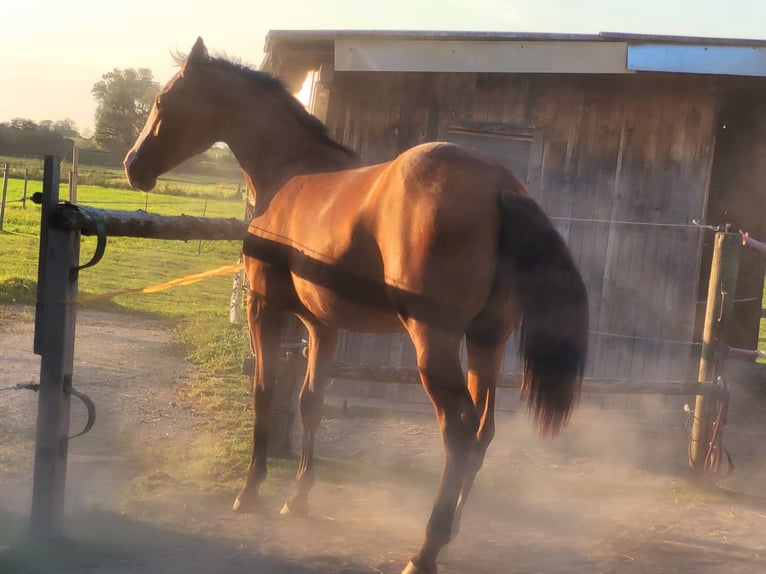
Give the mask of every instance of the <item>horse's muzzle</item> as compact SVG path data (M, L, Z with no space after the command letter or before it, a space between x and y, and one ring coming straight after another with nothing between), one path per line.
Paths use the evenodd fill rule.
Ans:
M143 191L148 191L154 188L156 184L156 177L147 177L141 173L141 161L136 161L137 155L136 151L132 149L127 154L123 163L126 177L131 186Z

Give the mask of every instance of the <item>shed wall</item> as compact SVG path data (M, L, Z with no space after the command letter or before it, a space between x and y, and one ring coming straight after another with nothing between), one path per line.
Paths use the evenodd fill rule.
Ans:
M583 274L589 293L592 329L588 376L611 379L673 380L687 378L698 287L701 231L691 224L693 219L703 219L715 137L717 101L712 78L668 75L614 76L335 72L327 121L331 133L372 162L386 161L415 144L446 139L448 127L462 122L490 130L498 126L534 128L528 172L520 175L568 243ZM371 364L413 366L414 356L404 335L380 336L346 333L341 341L338 360ZM502 371L516 372L515 341L510 341Z

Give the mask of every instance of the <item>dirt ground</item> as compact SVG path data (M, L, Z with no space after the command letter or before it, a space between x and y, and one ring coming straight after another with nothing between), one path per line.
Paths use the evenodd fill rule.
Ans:
M398 574L420 543L441 461L441 448L432 415L403 412L364 417L337 417L324 420L317 446L318 455L383 469L379 478L368 473L325 479L320 467L308 519L281 517L278 512L290 487L287 477L273 477L266 490L269 503L262 513L237 516L229 510L235 493L185 480L199 454L215 448L215 440L192 405L183 400L176 389L195 373L179 354L171 334L158 323L105 313L82 311L78 318L74 385L95 400L99 416L91 433L70 442L65 526L68 549L47 560L19 559L16 546L29 518L37 396L29 391L5 390L17 383L38 380L39 360L32 352L32 310L4 307L0 316L0 573L80 572L94 574L266 573L283 574ZM686 481L684 429L631 428L620 424L619 415L579 409L562 437L548 442L537 438L525 415L500 413L497 434L465 515L462 531L441 559L441 574L538 573L753 573L766 571L766 498L761 494L766 472L766 418L731 416L726 437L737 471L713 489L702 489ZM72 430L82 427L85 409L73 403ZM160 454L169 450L185 453L184 462L170 465Z

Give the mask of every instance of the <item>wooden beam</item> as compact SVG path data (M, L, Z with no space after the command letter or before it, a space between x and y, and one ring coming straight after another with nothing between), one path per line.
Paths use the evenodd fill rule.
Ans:
M47 221L52 228L64 230L79 230L84 235L97 235L98 220L102 222L107 236L139 237L158 239L191 240L197 239L220 240L242 240L245 236L248 224L242 220L234 218L209 218L185 215L169 216L148 213L144 211L108 210L68 204L59 204L51 212Z
M647 394L685 396L718 396L718 388L712 384L701 384L697 382L662 382L585 379L582 385L582 392L606 394ZM369 382L408 384L420 384L420 377L417 369L407 368L354 365L335 363L331 369L330 377L340 379ZM520 376L515 375L502 375L498 386L502 388L520 388L521 384Z
M714 249L709 282L703 333L703 344L700 362L698 379L703 383L714 384L723 347L720 339L723 320L731 316L735 297L739 263L739 253L741 249L741 235L718 231L715 237ZM703 395L698 395L696 400L689 449L689 469L700 475L704 469L706 455L711 441L714 416L714 403Z

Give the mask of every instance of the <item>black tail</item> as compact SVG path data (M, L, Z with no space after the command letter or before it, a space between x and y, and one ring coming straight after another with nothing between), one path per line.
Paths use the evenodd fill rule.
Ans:
M508 191L501 194L501 203L504 214L501 242L501 254L506 258L512 273L513 296L518 299L521 316L519 347L523 370L522 391L526 394L529 407L544 436L556 435L567 421L579 394L587 353L588 331L588 305L586 288L565 243L542 210L532 199Z

